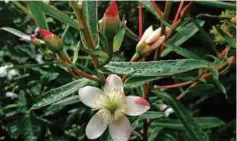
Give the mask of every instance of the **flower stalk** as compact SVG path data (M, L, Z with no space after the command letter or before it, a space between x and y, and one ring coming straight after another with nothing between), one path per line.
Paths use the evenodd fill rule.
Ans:
M164 12L163 19L166 21L168 21L172 6L173 2L171 1L166 1ZM162 46L159 50L159 48L156 49L154 57L154 60L157 60L159 57L160 51L162 50ZM166 26L163 24L161 24L161 35L165 35L166 31Z
M86 43L88 47L88 48L93 49L95 49L95 43L90 34L87 24L83 15L83 11L82 2L72 1L71 0L71 4L76 14L76 16L78 20L78 22L81 28L81 31L84 37ZM99 62L98 58L96 56L92 55L90 55L92 59L93 64L97 72L97 74L100 79L100 81L103 81L104 80L104 76L100 73L98 72Z

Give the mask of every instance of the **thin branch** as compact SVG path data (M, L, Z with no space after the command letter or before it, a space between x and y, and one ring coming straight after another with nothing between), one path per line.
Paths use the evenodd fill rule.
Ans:
M160 17L163 17L163 13L159 8L155 2L155 1L152 0L151 2L156 11Z
M141 39L143 32L143 21L142 8L142 4L139 4L138 8L139 12L139 36L138 34L139 38L140 39Z
M184 2L183 0L180 0L180 3L177 11L174 19L173 22L174 23L178 20L183 6Z

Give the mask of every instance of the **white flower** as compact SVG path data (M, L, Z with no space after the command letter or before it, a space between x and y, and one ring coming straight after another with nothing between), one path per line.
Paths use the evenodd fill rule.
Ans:
M5 66L1 66L0 69L0 77L5 77L7 74L7 69L11 66L6 65Z
M43 55L42 54L37 54L35 57L35 59L39 64L43 64L44 63L43 59Z
M168 105L165 104L160 105L160 110L163 111L164 109L165 111L163 112L165 116L165 117L169 117L170 114L174 113L174 111L173 108L170 107L168 107ZM168 108L167 108L168 107ZM166 108L167 108L167 109ZM166 110L165 109L166 109Z
M20 75L19 71L15 69L10 69L8 72L7 76L8 80L12 80L14 78L12 77L19 76Z
M18 96L18 95L12 92L6 92L5 96L6 94L6 97L8 97L12 99L19 97Z
M140 115L144 113L150 109L150 105L144 98L136 96L125 96L123 89L123 83L119 76L115 75L116 74L112 74L107 77L104 88L104 91L95 87L89 86L79 89L79 99L86 105L98 111L91 119L88 124L86 128L86 134L89 139L95 139L102 135L108 126L111 136L114 141L126 141L130 138L131 130L131 126L129 121L126 115L132 116L136 116Z
M4 65L6 66L1 66L0 69L0 77L7 77L8 80L12 80L13 78L14 77L20 75L18 70L14 69L11 69L12 65Z

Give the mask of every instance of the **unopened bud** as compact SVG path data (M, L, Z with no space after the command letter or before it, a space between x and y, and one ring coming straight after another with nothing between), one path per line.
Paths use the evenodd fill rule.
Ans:
M154 31L153 30L152 26L151 26L147 29L146 29L143 35L138 43L136 47L136 51L135 55L136 57L139 56L141 57L146 56L152 51L159 47L164 41L165 39L165 35L162 36L161 33L161 28L159 28ZM168 28L167 27L166 32L169 32L170 28Z
M114 35L115 36L119 29L120 25L119 11L118 8L116 1L112 1L111 3L104 14L103 18L101 19L99 23L100 23L101 28L104 34L109 38L111 37L113 39Z
M56 35L44 29L40 29L39 31L40 35L43 39L44 40L46 45L48 46L50 50L54 52L58 52L58 51L62 50L63 46L63 43L59 36Z

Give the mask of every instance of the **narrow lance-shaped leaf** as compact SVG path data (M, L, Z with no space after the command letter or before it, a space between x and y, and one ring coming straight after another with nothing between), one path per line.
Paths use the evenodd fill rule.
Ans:
M236 10L236 6L233 2L233 4L228 2L214 1L194 1L197 3L205 5L212 7L221 8L223 9Z
M194 25L198 28L202 38L200 39L202 39L207 43L205 44L209 44L206 46L211 48L210 49L216 54L218 54L218 52L214 43L214 42L210 36L205 30L202 26L203 25L199 25L201 24L196 21L198 20L195 20L195 19L191 17L192 21L193 24L194 22Z
M45 106L49 105L62 99L72 94L78 90L79 88L84 86L90 83L91 81L87 80L89 79L79 79L62 86L58 88L54 89L51 90L45 93L40 99L35 102L31 108L32 109L38 109Z
M93 40L96 42L97 41L98 31L98 14L97 5L97 1L83 1L83 10L84 16L86 19L89 29L91 35Z
M196 25L192 22L184 26L181 26L176 29L177 31L177 33L172 36L168 41L168 43L172 45L179 46L181 45L195 35L199 30L198 26L197 28ZM166 48L166 49L162 51L161 56L162 57L163 57L170 53L173 50L170 48ZM204 25L204 21L197 20L198 24L202 26Z
M100 72L108 74L110 73L114 73L123 75L134 76L145 76L164 77L169 76L189 71L196 69L203 68L208 68L210 64L206 62L200 60L190 59L181 59L179 60L166 60L160 61L140 62L111 62L100 69Z
M221 36L221 37L225 38L224 39L231 47L236 48L236 41L237 40L233 39L221 29L219 27L215 27L217 31Z
M45 15L37 5L31 4L35 2L29 2L29 7L31 11L31 12L33 15L36 22L37 26L41 28L46 29L48 30L48 26L47 24Z
M39 8L40 9L46 14L53 17L54 18L58 20L75 28L79 30L80 30L80 28L79 24L78 24L66 14L58 10L54 7L50 5L43 3L45 2L39 1L34 1L33 3L32 1L32 5L33 5ZM27 3L29 3L28 1Z
M190 59L194 59L206 61L205 59L190 51L186 49L175 45L172 45L168 43L165 45L170 49L178 54Z
M126 33L125 25L121 27L116 35L115 35L113 43L113 52L115 52L119 51L121 45L123 41L125 33Z
M165 116L164 115L162 112L148 111L138 117L141 119L157 119Z
M213 69L211 69L212 74L214 82L219 89L221 90L224 95L225 95L226 99L228 98L227 92L224 86L219 80L219 72L217 70Z
M16 36L17 36L26 41L30 41L31 39L30 35L28 35L16 29L9 27L4 27L0 28L0 29L11 33L15 35Z
M194 118L195 122L203 129L209 129L218 127L224 125L225 123L221 120L215 117L197 117L199 118ZM181 121L177 119L158 119L154 121L153 124L154 125L161 127L169 128L172 129L176 129L185 130L185 128Z
M31 115L27 108L27 101L26 94L22 91L20 91L19 98L19 99L18 103L23 105L21 109L24 114L20 117L19 126L16 128L20 128L19 129L25 141L36 141L37 139L37 137L35 135L35 130L33 126L34 126L31 119Z
M163 91L161 91L155 90L157 91L152 91L157 94L157 96L163 99L173 108L175 112L174 112L177 117L178 117L193 141L209 141L208 135L206 134L196 122L188 110L175 98L174 98L167 93Z
M132 76L134 77L129 77L125 80L124 87L127 88L135 88L144 84L155 80L158 80L164 77L145 76Z

